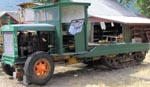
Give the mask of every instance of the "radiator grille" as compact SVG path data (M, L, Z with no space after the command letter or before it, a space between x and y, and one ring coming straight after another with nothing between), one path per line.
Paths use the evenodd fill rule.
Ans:
M14 50L13 37L13 33L11 32L4 32L4 37L3 41L4 49L4 54L8 56L14 56Z

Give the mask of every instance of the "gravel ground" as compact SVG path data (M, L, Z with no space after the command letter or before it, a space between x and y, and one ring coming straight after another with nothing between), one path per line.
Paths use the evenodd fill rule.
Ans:
M129 67L117 70L110 70L106 68L102 67L101 67L97 69L88 69L84 67L86 66L82 64L78 64L65 66L61 64L57 65L55 70L55 74L51 80L47 83L47 85L41 87L150 87L150 53L148 53L145 60L144 61L141 65ZM0 87L39 87L41 86L34 85L30 85L26 86L21 83L23 82L19 82L15 79L13 79L5 74L0 67Z

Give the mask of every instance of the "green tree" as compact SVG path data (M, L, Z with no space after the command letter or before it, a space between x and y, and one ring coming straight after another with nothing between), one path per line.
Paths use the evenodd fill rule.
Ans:
M141 13L148 17L150 17L150 0L138 0L137 2L138 6L140 9Z
M135 4L135 6L139 8L140 12L144 15L148 17L150 17L150 0L137 0ZM121 0L119 1L125 4L128 3L135 1L133 0Z
M44 3L48 3L52 1L53 0L33 0L33 2Z

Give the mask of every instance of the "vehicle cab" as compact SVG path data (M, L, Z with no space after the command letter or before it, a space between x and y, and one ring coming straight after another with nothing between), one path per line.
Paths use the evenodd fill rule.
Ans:
M46 83L51 77L53 73L54 69L54 65L55 57L60 59L58 60L64 60L67 56L64 55L69 54L67 55L73 54L77 54L81 52L87 51L88 45L87 30L88 18L87 9L90 4L88 3L75 2L67 1L59 1L61 2L56 2L40 6L35 7L33 8L35 13L35 23L31 24L12 24L6 25L2 27L3 39L3 49L4 51L2 57L2 65L3 69L7 74L12 76L14 71L15 72L16 72L15 76L17 77L21 77L25 76L26 80L29 82L42 85Z

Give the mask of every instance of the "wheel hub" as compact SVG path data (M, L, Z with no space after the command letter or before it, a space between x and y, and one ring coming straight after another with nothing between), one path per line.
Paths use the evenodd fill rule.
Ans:
M34 69L35 75L39 78L45 78L48 74L50 71L50 66L49 62L45 59L42 59L38 60L35 64Z

